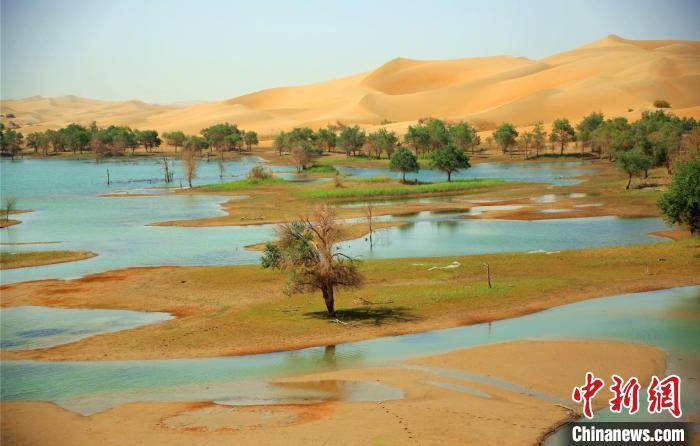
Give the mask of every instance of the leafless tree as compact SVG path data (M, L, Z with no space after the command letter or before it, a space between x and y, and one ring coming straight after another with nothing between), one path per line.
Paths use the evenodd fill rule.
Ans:
M182 155L182 159L185 175L188 181L189 187L192 188L192 180L196 177L196 173L198 164L197 151L190 148L181 151Z
M10 213L16 210L17 201L17 197L5 197L3 200L3 209L5 212L5 222L9 221L9 217Z

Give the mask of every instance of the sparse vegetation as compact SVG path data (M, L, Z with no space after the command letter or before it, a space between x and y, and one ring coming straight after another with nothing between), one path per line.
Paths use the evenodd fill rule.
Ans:
M263 268L272 268L286 271L289 276L285 292L289 294L321 290L329 317L335 317L335 289L340 288L358 288L364 283L364 277L359 271L359 261L351 258L339 251L335 246L341 239L342 226L339 222L333 209L329 207L321 207L314 212L312 216L280 225L277 229L278 241L266 244L261 260Z
M4 214L4 219L6 222L9 221L9 216L12 212L16 210L17 201L16 197L9 196L3 198L3 203L2 203Z
M656 99L653 104L655 108L671 108L671 105L667 100L663 99Z
M244 190L269 185L287 185L291 183L281 178L272 176L267 178L252 180L247 178L242 180L202 186L198 189L204 192L220 192Z
M273 178L273 174L271 170L261 165L256 165L249 171L248 175L248 179L251 183L262 182Z
M314 199L322 199L365 198L413 195L461 191L486 187L502 184L503 180L485 179L471 179L467 180L455 180L451 182L408 185L387 186L383 187L367 188L347 187L340 189L325 189L309 190L302 193L304 197Z

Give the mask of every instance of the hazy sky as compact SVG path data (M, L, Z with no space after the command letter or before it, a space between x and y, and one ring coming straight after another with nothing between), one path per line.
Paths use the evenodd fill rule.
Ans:
M35 95L53 96L70 94L101 99L140 99L150 102L223 99L274 86L296 85L330 79L372 69L396 57L444 59L507 54L537 59L591 42L612 33L635 39L700 39L700 0L472 1L346 1L316 0L283 1L147 0L1 0L1 98L17 98Z

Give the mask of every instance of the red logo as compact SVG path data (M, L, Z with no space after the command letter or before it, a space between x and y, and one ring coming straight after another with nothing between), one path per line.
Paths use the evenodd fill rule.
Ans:
M596 394L603 388L604 384L603 380L595 377L592 372L587 372L584 385L579 387L575 387L572 394L572 400L578 403L583 403L583 413L586 418L593 419L592 401Z
M670 375L662 380L656 376L652 376L647 391L647 399L648 403L647 410L649 414L661 413L667 411L676 418L680 418L682 414L681 401L681 378L676 375ZM624 408L630 415L638 412L640 405L640 395L641 384L635 376L626 381L617 374L612 374L612 383L609 388L613 396L608 401L610 410L615 413L621 413ZM586 372L584 385L573 388L572 399L575 403L583 403L583 415L589 419L593 419L593 400L597 394L605 385L604 381L596 376L591 372Z
M666 409L676 418L680 418L682 414L682 410L680 402L681 385L681 378L676 375L671 375L662 380L653 375L650 384L647 390L648 402L648 413L660 413Z
M635 377L630 378L626 383L620 376L613 374L612 376L613 384L609 387L614 396L609 401L609 405L611 412L620 413L623 407L628 409L628 414L635 414L639 409L639 393L641 386L638 379Z

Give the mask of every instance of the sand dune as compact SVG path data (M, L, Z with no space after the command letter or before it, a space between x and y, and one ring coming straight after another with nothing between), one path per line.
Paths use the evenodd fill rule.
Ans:
M391 128L402 130L418 119L429 116L473 121L480 129L488 130L504 120L526 127L539 120L549 122L558 117L567 117L575 121L592 111L601 111L610 116L619 115L633 119L652 107L654 99L663 98L671 102L676 114L700 117L700 42L667 40L649 41L628 40L612 35L590 44L536 61L520 57L500 56L441 61L425 61L397 58L372 71L330 81L296 87L273 88L227 100L179 107L147 104L139 101L111 102L72 97L46 98L38 97L2 102L3 113L15 113L17 122L29 131L57 127L72 122L107 124L113 123L163 131L175 129L194 132L214 123L229 121L267 136L296 126L318 127L338 121L372 127L387 120L392 121Z

